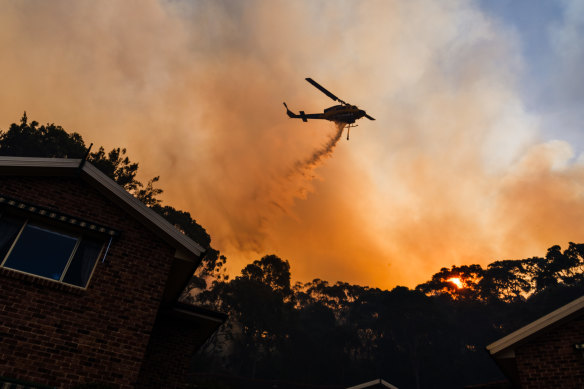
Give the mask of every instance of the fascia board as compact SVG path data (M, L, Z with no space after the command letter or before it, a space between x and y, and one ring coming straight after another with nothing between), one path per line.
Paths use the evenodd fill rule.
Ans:
M17 174L25 171L29 169L35 169L39 174L44 175L60 174L67 175L68 172L72 175L76 172L72 169L78 168L81 161L80 159L52 158L17 157L0 156L0 167L2 171L11 174Z
M367 388L380 383L380 379L376 379L376 380L371 381L357 385L346 388L348 389L362 389Z
M173 311L187 316L197 318L216 323L221 324L223 324L226 320L225 318L221 317L216 317L199 313L193 312L186 310L178 308L174 308Z
M183 248L199 257L205 250L204 248L179 231L164 218L150 209L103 173L98 169L89 163L85 163L81 170L106 189L114 196L128 206L143 219L150 223L166 235L170 239L170 243L174 243L180 245L176 252L185 252L179 248Z

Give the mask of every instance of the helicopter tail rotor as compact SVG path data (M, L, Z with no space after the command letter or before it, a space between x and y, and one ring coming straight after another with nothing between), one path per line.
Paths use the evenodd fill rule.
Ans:
M283 104L285 107L287 111L287 115L291 118L301 118L303 122L308 122L307 117L304 111L299 111L299 114L296 114L290 110L285 102Z
M285 107L287 111L287 115L291 118L296 118L299 116L295 114L288 108L288 107L286 103L284 102L283 104Z

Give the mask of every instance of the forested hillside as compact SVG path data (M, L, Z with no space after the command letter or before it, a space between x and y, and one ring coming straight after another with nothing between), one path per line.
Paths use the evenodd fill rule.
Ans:
M125 148L116 148L108 152L101 147L90 153L80 134L68 132L55 124L39 125L36 121L29 122L25 113L19 124L12 124L7 131L0 131L0 155L78 158L84 157L130 192L189 236L208 247L208 256L184 294L185 300L228 313L229 319L195 357L194 371L205 375L198 375L198 387L235 388L238 381L219 377L241 377L252 380L268 380L343 387L382 377L400 388L454 388L503 378L485 350L486 345L523 325L584 294L584 244L571 243L565 249L555 245L540 257L496 261L484 268L479 265L443 267L430 280L412 289L400 286L389 291L340 282L333 283L317 279L307 283L292 283L290 263L274 255L268 255L247 265L236 278L230 279L224 274L226 258L211 247L211 238L189 213L161 203L157 176L145 184L137 180L138 164L130 161Z
M486 352L485 346L523 325L584 294L584 245L571 243L564 251L558 246L551 247L544 257L494 262L485 269L478 265L443 268L428 281L411 290L405 287L383 290L339 282L333 284L318 279L308 283L291 285L289 263L275 256L267 256L250 264L234 280L217 282L208 290L195 296L193 300L230 313L229 321L198 356L196 367L201 372L212 372L258 378L346 386L382 377L400 388L454 388L502 379L501 374ZM459 287L448 279L461 279Z

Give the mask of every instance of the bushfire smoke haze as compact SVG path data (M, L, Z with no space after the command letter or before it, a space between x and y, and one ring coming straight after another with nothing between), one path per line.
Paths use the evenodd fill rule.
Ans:
M0 126L4 131L26 111L30 119L59 124L98 145L127 148L131 159L140 162L141 180L160 174L165 203L187 211L210 232L214 246L228 257L231 274L268 252L290 261L294 280L306 281L316 278L388 288L398 285L416 286L444 266L544 255L550 245L584 241L584 180L582 124L584 8L582 1L537 2L400 0L374 1L27 1L1 0L0 21L1 62ZM294 111L319 112L334 103L303 80L310 76L341 98L364 109L378 120L362 120L346 142L331 122L291 120L286 116L282 100Z

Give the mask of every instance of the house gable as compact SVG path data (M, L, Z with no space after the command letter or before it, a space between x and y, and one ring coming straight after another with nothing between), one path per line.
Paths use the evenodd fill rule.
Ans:
M79 169L79 161L11 158L1 157L0 162L0 194L39 208L54 210L57 214L108 228L119 233L108 245L107 255L100 256L89 282L84 288L5 267L0 267L0 334L2 346L0 354L0 376L31 381L58 387L68 387L85 382L109 382L128 389L135 386L159 311L162 306L173 304L198 265L203 249L135 199L89 164Z
M136 379L163 294L174 256L175 249L126 214L117 206L76 177L0 177L0 189L6 194L24 201L114 228L120 232L120 238L113 240L105 261L99 259L87 288L81 288L7 268L0 268L0 330L2 334L2 346L0 376L27 379L54 386L79 383L84 380L116 382L122 387L130 388ZM108 372L112 377L102 377L103 372Z

